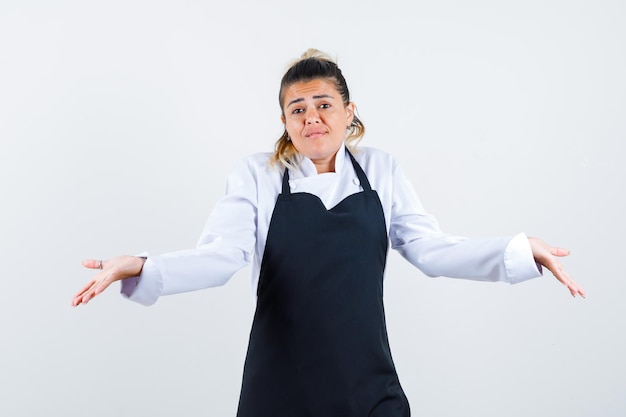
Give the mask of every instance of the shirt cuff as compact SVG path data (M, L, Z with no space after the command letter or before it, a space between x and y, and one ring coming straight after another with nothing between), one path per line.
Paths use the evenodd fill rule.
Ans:
M509 284L514 284L542 276L542 270L541 265L537 264L534 259L528 238L524 233L520 233L511 239L505 250L504 257L504 261Z
M163 284L163 280L159 270L154 262L148 257L143 266L140 276L131 277L121 280L121 293L123 297L143 305L148 306L154 304L162 293ZM148 254L143 254L140 256L145 256Z

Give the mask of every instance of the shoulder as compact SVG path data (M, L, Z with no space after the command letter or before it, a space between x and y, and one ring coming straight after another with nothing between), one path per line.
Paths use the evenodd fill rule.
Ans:
M234 165L233 173L237 173L241 174L245 173L252 174L256 177L271 175L281 171L280 164L274 164L271 160L273 154L269 152L260 152L243 157Z
M258 198L258 195L263 193L268 190L276 190L280 185L280 180L282 177L282 171L279 165L271 163L271 153L256 153L244 157L237 161L227 177L226 186L226 190L227 194L240 193Z
M368 168L378 170L394 170L399 162L390 154L377 148L359 146L353 151L351 151L355 158L366 171Z
M257 166L265 166L269 164L271 159L272 153L268 152L260 152L258 153L251 154L242 158L238 161L238 165Z

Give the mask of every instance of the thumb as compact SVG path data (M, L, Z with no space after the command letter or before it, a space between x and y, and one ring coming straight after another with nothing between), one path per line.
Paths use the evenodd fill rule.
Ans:
M104 263L104 261L93 259L87 259L82 261L82 266L87 268L94 269L101 269L101 268Z
M570 251L568 249L556 247L550 247L550 251L552 255L560 257L564 256L568 256L570 253Z

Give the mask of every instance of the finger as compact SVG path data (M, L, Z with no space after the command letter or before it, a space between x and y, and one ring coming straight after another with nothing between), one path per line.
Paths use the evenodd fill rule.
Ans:
M75 294L73 298L77 298L82 295L92 287L96 282L96 280L94 279L88 283L79 291Z
M584 290L577 285L577 284L573 282L571 285L568 285L568 288L572 296L575 297L579 294L582 298L586 298Z
M104 266L106 262L101 260L91 259L87 259L82 261L82 265L87 268L94 269L102 269Z
M80 301L81 303L86 305L93 296L91 291L90 291L83 295L83 296Z
M86 304L97 295L95 292L95 288L96 288L98 284L97 283L93 283L95 284L82 296L81 301L82 304Z
M77 292L75 296L78 296L79 294L83 293L93 286L96 282L96 279L93 279L87 283L82 289Z
M74 306L74 307L84 303L84 300L88 299L86 297L87 295L91 289L87 291L74 297L72 301L72 306Z
M573 297L577 297L575 296L579 295L583 298L586 298L583 290L579 288L575 288L573 291ZM572 291L571 289L570 291Z
M552 274L556 279L564 285L568 287L570 280L569 276L560 263L560 262L554 259L550 259L550 261L544 265Z
M73 298L72 305L76 306L80 304L85 304L91 299L100 293L103 290L96 291L98 287L102 285L102 279L98 279L98 275L77 293ZM108 283L104 288L109 285Z
M554 262L548 269L551 271L557 280L567 287L573 297L579 295L585 298L585 294L583 289L574 281L564 269L560 263Z
M74 308L75 307L82 303L81 302L82 296L74 296L71 302L71 304Z
M107 278L100 282L95 285L93 289L94 296L98 295L104 291L113 281L111 278L107 277Z
M563 256L568 256L570 253L571 252L567 249L558 247L550 247L550 253L554 256L562 257Z
M570 278L569 279L568 288L572 296L575 297L578 295L586 299L584 290L574 281Z
M75 295L72 301L72 305L75 306L84 303L90 299L92 297L88 294L93 291L96 284L95 280L94 282L92 282L90 286L86 287L80 292Z
M72 303L73 306L77 306L81 304L86 304L92 297L91 293L92 289L90 289L90 290L74 298L74 299Z

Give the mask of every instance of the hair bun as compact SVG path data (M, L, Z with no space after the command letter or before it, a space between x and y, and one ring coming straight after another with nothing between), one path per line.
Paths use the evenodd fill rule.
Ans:
M299 60L303 60L311 58L314 58L331 62L336 63L336 60L335 60L328 54L317 49L313 48L309 48L302 54Z

